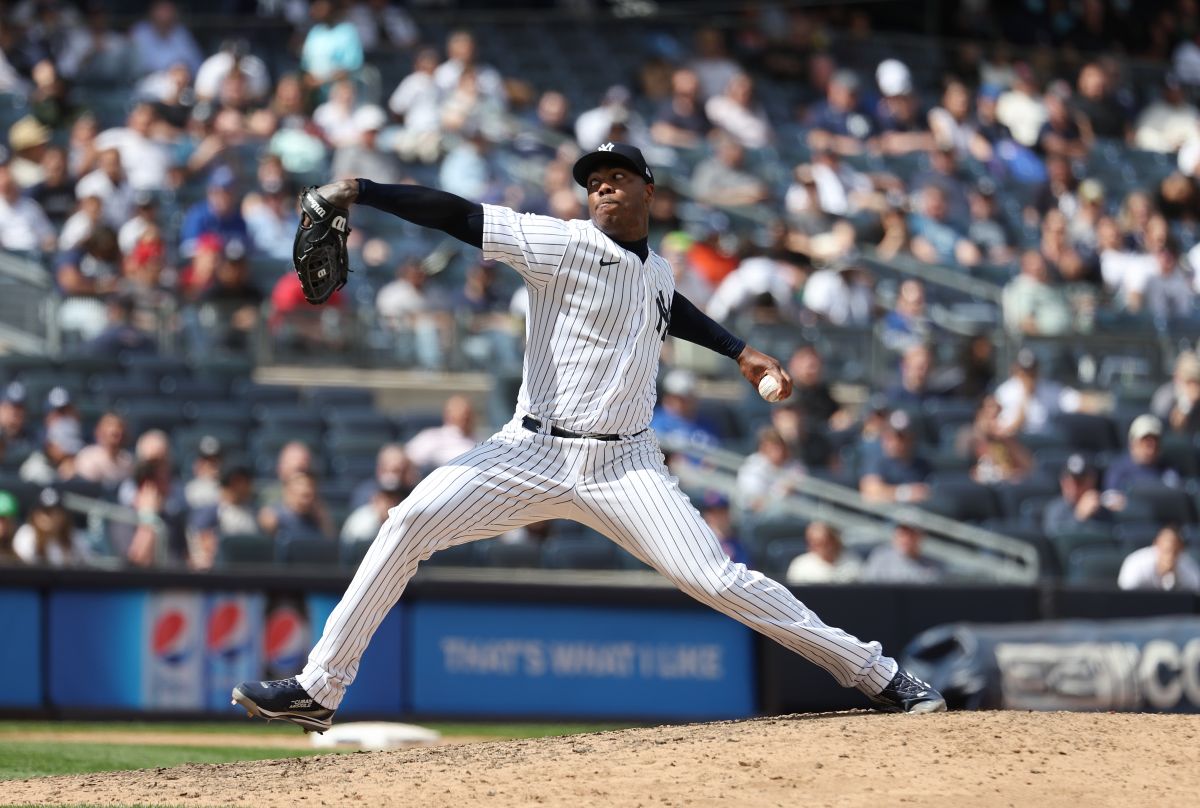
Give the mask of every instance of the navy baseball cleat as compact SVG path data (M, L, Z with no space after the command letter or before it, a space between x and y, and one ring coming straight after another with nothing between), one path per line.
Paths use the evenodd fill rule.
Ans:
M879 709L889 712L915 714L920 714L947 711L947 705L941 694L930 685L900 668L887 686L878 695L868 697Z
M331 727L334 710L322 707L300 686L296 678L256 682L252 681L240 683L232 692L233 704L243 706L251 717L257 716L269 720L282 720L296 724L308 732L314 731L322 733Z

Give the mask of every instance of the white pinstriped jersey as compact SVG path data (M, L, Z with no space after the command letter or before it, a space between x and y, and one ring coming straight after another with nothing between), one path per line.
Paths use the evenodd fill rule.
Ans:
M564 221L550 217L518 213L502 206L484 205L483 250L485 258L504 262L520 272L530 290L523 379L518 398L518 410L576 432L632 434L648 427L656 398L655 384L662 345L669 325L675 281L669 263L651 251L645 261L617 244L587 220Z

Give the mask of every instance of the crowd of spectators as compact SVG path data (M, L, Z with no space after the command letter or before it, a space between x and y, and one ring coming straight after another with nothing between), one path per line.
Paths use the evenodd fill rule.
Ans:
M497 53L482 30L427 30L402 6L368 0L277 4L288 45L195 30L173 1L158 0L126 30L103 9L55 1L18 4L0 42L0 90L16 109L0 174L0 248L34 256L54 274L60 327L81 349L102 355L157 352L167 330L192 354L249 351L262 331L309 352L347 350L337 314L369 324L404 363L440 370L458 361L511 376L519 371L526 298L505 270L467 258L439 277L449 259L394 221L357 213L353 260L367 268L321 312L309 310L287 265L300 185L342 176L431 183L471 198L567 218L587 215L569 169L578 153L615 138L641 146L662 179L651 213L652 246L672 262L680 289L714 317L751 336L778 326L867 332L885 356L855 402L835 393L824 364L847 359L822 344L786 345L797 392L787 406L741 412L742 430L699 405L696 380L669 350L655 430L748 454L729 508L736 518L762 516L806 474L824 475L852 485L870 502L932 504L938 476L951 470L984 487L1075 475L1066 456L1044 451L1063 414L1097 415L1113 402L1058 381L1035 350L1016 351L1011 368L999 367L994 346L1099 330L1106 314L1145 320L1164 333L1193 316L1200 279L1200 121L1196 41L1171 29L1189 3L1159 3L1126 33L1127 10L1099 2L1060 12L1040 42L993 3L962 31L997 43L888 50L866 10L758 10L733 32L699 25L645 35L608 87L590 97ZM468 401L452 398L438 430L380 450L380 473L338 520L322 505L320 473L296 444L282 447L279 476L269 491L207 447L191 472L171 466L168 435L128 435L115 411L90 423L92 446L68 399L38 402L44 423L13 428L3 421L23 405L15 392L0 405L0 430L26 481L46 486L75 476L120 490L120 500L155 517L131 529L119 555L146 564L165 552L208 567L222 532L363 539L428 466L446 461L479 435ZM1199 418L1200 362L1184 351L1169 385L1130 418L1111 418L1120 435L1082 462L1104 467L1096 486L1058 517L1119 511L1132 490L1148 482L1181 490L1197 470L1162 452L1172 435L1190 439ZM999 309L969 332L952 328L933 301L944 291L928 264L995 286ZM900 524L891 557L865 560L863 576L920 556L909 526ZM1118 46L1160 63L1152 81L1116 55ZM898 284L884 279L876 261L909 268ZM817 538L812 553L838 545L836 534ZM398 74L375 69L375 62L405 66ZM914 562L913 577L935 572Z

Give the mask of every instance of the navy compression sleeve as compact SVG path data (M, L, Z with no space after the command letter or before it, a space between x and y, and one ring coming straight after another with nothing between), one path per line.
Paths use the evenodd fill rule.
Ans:
M394 215L420 226L439 230L476 247L481 247L483 234L483 210L481 205L447 192L416 185L392 184L381 184L358 178L359 193L355 203L366 205Z
M736 360L746 346L745 341L738 338L700 310L684 296L675 291L672 299L671 314L668 333L678 338L701 346Z

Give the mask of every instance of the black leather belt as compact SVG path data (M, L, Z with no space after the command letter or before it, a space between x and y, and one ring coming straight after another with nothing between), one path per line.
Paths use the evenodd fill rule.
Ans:
M551 425L548 430L548 434L555 437L574 439L590 439L604 441L616 441L640 435L645 429L631 435L624 435L613 433L579 433ZM540 420L532 416L527 415L522 418L522 426L529 431L541 434L547 434L547 431Z

